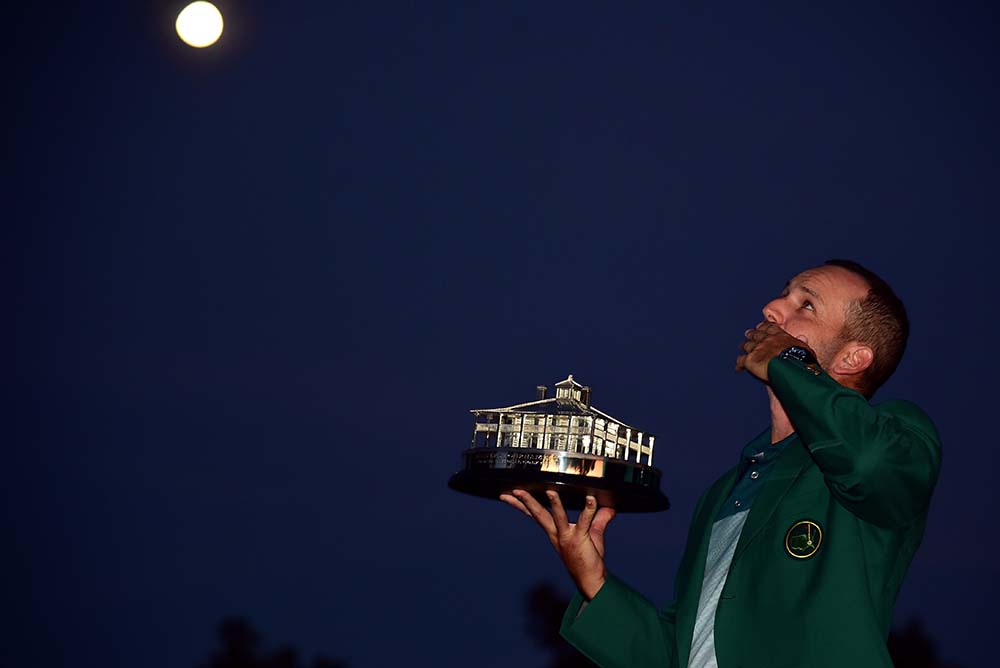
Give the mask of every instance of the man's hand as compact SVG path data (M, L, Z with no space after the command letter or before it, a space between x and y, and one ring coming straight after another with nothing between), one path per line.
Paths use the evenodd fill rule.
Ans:
M743 353L736 358L736 371L748 371L762 381L768 382L767 368L769 361L786 349L792 346L797 346L811 350L803 341L791 335L775 323L767 322L762 322L756 328L745 330L746 340L741 344L740 349Z
M588 601L594 597L604 584L606 575L604 558L605 550L604 534L608 525L615 515L613 508L604 507L598 509L596 499L587 495L585 507L581 512L575 525L570 523L558 493L551 491L546 491L552 510L547 510L527 491L516 489L510 494L501 494L500 499L534 519L546 533L580 591Z

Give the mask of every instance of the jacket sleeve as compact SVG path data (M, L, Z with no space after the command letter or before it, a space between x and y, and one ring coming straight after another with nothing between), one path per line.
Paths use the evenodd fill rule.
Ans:
M660 611L647 599L610 573L603 586L585 607L582 595L576 594L567 609L562 622L561 634L589 659L603 668L676 668L675 606L671 605Z
M882 527L902 527L925 512L940 469L941 453L939 438L931 421L915 404L902 401L887 402L876 407L869 404L863 395L841 385L817 367L805 365L798 361L775 358L768 363L768 374L771 387L823 475L832 495L847 509L863 520Z
M586 606L584 597L578 592L571 601L564 615L560 631L563 637L591 660L603 668L677 668L682 660L686 664L687 656L678 658L679 645L677 635L677 613L680 597L691 588L691 573L698 555L700 542L698 538L706 520L702 515L715 490L723 486L732 476L723 476L698 500L689 529L686 546L674 583L675 598L671 604L661 610L639 593L609 572L604 585ZM700 589L694 592L696 602Z

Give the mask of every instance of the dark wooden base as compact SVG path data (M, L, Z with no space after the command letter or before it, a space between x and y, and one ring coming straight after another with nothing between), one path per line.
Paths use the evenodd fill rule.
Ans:
M548 505L545 490L557 491L566 509L582 509L587 495L595 496L600 506L609 506L620 512L657 512L669 509L669 499L659 490L661 473L658 469L640 464L590 455L557 451L514 448L467 449L464 454L465 469L454 474L448 482L449 487L464 493L494 499L515 489L523 489L532 493L543 505Z

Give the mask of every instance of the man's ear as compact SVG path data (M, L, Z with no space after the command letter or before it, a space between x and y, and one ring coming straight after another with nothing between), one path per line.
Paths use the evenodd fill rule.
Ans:
M874 358L874 354L871 348L867 345L853 340L841 348L834 358L832 368L827 371L846 376L860 374L872 365Z

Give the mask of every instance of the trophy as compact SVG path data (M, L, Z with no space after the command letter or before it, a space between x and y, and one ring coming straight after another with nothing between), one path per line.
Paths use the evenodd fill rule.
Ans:
M612 507L619 512L653 512L669 509L669 500L660 490L661 471L652 466L654 437L591 406L591 388L581 385L570 375L555 385L555 397L547 397L546 386L536 386L536 400L500 408L470 410L475 417L471 447L462 453L463 468L450 478L448 487L461 492L494 499L515 489L524 489L547 505L546 490L557 490L565 508L582 509L587 495L595 496L599 505Z

